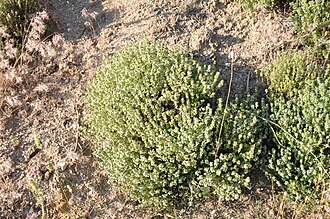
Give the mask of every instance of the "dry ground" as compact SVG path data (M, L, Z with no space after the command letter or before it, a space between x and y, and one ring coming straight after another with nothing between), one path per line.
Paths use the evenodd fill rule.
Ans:
M161 0L155 1L143 0L48 0L46 6L54 27L65 39L58 51L58 58L48 66L35 68L32 73L38 76L27 82L24 92L17 87L13 91L21 103L10 107L3 95L0 105L0 218L34 218L41 215L43 207L48 218L167 218L171 215L154 212L150 209L141 209L134 202L107 183L106 175L99 169L96 160L91 151L91 145L84 141L78 130L84 117L85 103L83 97L93 77L102 63L102 59L109 57L128 43L146 38L164 41L171 47L193 52L199 58L207 62L217 61L217 66L223 73L223 79L228 78L231 61L234 66L234 92L252 89L255 85L255 71L270 62L277 50L295 46L291 21L285 16L261 9L254 13L243 11L237 4L214 0ZM270 186L262 177L255 177L255 185L252 192L248 192L238 201L227 203L219 203L211 197L195 209L190 209L185 213L176 212L174 217L191 218L299 218L303 217L326 218L327 210L317 209L306 212L297 205L288 203L284 198L277 198Z

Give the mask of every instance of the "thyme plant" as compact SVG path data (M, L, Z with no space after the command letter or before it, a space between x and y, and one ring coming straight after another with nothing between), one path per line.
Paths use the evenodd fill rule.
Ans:
M308 46L312 48L317 55L325 60L329 61L330 49L330 14L330 5L329 1L325 0L297 0L292 3L293 13L293 19L296 30L300 32L302 36L303 40L303 44Z
M89 118L87 124L86 135L96 144L95 153L100 159L102 167L108 172L111 183L129 194L143 205L158 207L162 209L170 209L174 207L191 205L202 198L213 193L223 200L229 200L237 198L241 192L242 187L249 187L249 180L248 173L261 150L262 140L266 135L260 131L261 124L256 117L262 113L260 105L253 97L246 96L242 99L225 104L224 98L225 94L219 91L223 83L219 78L220 74L212 65L205 65L194 59L192 55L170 51L166 46L153 43L139 43L127 47L109 60L96 76L87 94Z
M265 169L267 174L287 193L290 198L298 200L308 200L321 197L322 192L326 190L325 186L330 182L330 96L330 65L325 69L319 68L309 59L304 59L308 56L295 53L297 54L290 55L286 54L275 61L274 65L267 69L265 74L268 78L269 86L268 94L271 107L270 120L267 121L272 132L270 139L271 147L265 160Z

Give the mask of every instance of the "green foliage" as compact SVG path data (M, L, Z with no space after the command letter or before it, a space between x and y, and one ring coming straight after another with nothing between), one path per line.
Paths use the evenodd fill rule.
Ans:
M255 9L256 6L259 5L265 6L270 8L272 9L276 8L279 9L283 9L289 7L290 2L294 1L292 0L255 0L238 0L238 1L243 7L243 8L251 10Z
M271 120L278 125L274 127L274 142L276 142L276 147L272 150L268 168L274 180L287 192L294 198L315 197L319 196L323 189L325 182L329 182L330 154L330 89L330 79L323 81L318 79L314 81L310 80L303 89L293 91L295 95L293 99L287 100L283 97L278 98L271 106L272 110Z
M327 0L297 0L292 3L293 13L293 17L295 28L302 34L304 39L303 44L313 47L316 53L327 60L329 59L330 47L330 2Z
M323 78L330 77L329 72L325 71L321 68L310 54L302 52L287 51L285 52L279 53L278 57L269 67L262 70L262 75L266 80L266 84L268 85L267 92L270 98L274 99L279 95L283 95L289 98L291 94L289 93L293 90L301 87L306 82L304 81L308 79L312 80L318 77Z
M271 104L271 111L270 120L267 120L273 134L270 140L272 148L265 160L265 168L268 175L293 199L312 198L320 197L321 192L325 190L323 186L330 182L329 172L330 166L330 76L330 66L323 72L310 62L309 59L304 59L305 55L297 54L290 55L286 54L274 62L271 68L265 71L270 83L268 92Z
M32 180L28 182L28 183L30 187L31 188L36 200L36 204L41 208L41 212L40 219L42 219L46 218L46 210L44 202L45 202L45 198L44 194L42 190L39 186L37 180Z
M4 26L7 30L10 35L16 40L18 44L22 44L22 38L25 32L24 32L27 27L28 23L29 23L30 15L38 11L40 6L38 0L0 0L0 26Z
M95 150L112 183L130 194L143 205L155 206L168 209L183 204L192 204L197 200L212 193L216 194L219 198L227 200L237 198L243 187L249 187L249 179L247 175L253 163L261 152L261 143L266 134L260 132L261 124L257 118L262 112L260 105L251 97L244 97L240 103L236 100L224 107L223 95L218 92L223 83L219 80L219 75L214 66L206 66L189 56L176 52L169 51L166 47L154 44L143 43L128 47L113 57L97 75L88 93L89 113L90 118L87 122L86 134L97 146Z
M261 104L252 97L243 95L228 107L227 109L224 127L225 127L220 139L221 143L221 147L220 156L215 158L214 161L210 163L210 167L206 167L204 176L199 178L201 185L209 187L213 189L215 194L221 199L226 199L228 193L235 198L238 198L241 193L240 185L244 185L244 187L249 188L250 182L250 178L245 176L250 172L253 162L258 162L259 156L265 151L263 140L268 136L267 130L263 125L259 118L266 118L267 109L263 109L266 105L262 100Z

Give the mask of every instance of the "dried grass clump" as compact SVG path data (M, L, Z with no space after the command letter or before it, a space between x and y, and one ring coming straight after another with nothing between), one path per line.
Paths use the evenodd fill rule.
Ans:
M58 54L61 50L63 39L58 35L53 36L51 41L47 41L43 39L43 35L46 29L45 21L46 22L48 18L47 12L38 12L31 20L29 27L24 31L26 32L21 46L17 47L15 40L4 27L0 28L0 36L3 40L3 47L0 51L0 115L4 115L12 109L21 105L24 99L28 98L27 93L37 87L42 77L40 74L46 74L48 67L53 68L58 58ZM37 71L44 66L44 71Z
M39 0L2 0L0 3L0 27L5 27L7 33L11 36L15 43L15 46L22 45L23 38L30 23L31 19L36 12L40 10ZM3 41L1 37L1 41Z

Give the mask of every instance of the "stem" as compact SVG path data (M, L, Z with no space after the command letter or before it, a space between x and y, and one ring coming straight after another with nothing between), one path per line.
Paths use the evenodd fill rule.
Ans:
M219 134L217 142L216 157L220 156L219 155L220 146L220 140L224 124L225 117L226 115L226 111L228 104L231 91L233 76L233 66L234 58L232 54L231 61L231 69L230 80L228 90L225 106L224 111L221 122Z

